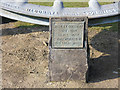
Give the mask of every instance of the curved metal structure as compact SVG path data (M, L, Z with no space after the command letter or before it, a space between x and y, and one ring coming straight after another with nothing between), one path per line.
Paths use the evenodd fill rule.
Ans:
M65 8L62 1L60 0L56 0L54 1L54 5L52 7L46 6L36 5L27 3L27 0L13 0L13 2L11 2L8 0L1 0L0 6L1 10L0 11L0 15L6 17L17 20L26 22L38 24L43 25L49 25L49 23L48 18L51 17L73 17L84 16L88 16L89 19L93 19L107 17L115 16L120 14L119 10L119 6L120 2L118 2L111 4L105 5L101 5L96 1L98 0L90 0L89 3L89 7L75 8ZM117 21L116 19L115 21ZM37 17L39 18L36 18Z

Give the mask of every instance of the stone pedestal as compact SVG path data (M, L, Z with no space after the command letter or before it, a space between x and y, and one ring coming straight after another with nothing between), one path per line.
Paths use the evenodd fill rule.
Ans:
M87 78L85 77L88 75L86 75L88 68L88 54L87 50L88 46L87 37L87 29L88 21L87 17L76 17L78 18L72 17L66 18L51 18L50 21L51 22L50 29L51 34L49 47L50 51L49 56L49 75L50 81L58 81L75 80L82 80L86 81Z

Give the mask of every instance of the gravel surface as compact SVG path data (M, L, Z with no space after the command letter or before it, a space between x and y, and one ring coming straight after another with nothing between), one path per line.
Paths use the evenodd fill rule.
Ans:
M5 88L118 88L118 68L117 64L118 56L118 45L117 32L110 30L96 30L95 28L91 27L89 29L88 35L89 39L90 49L90 60L89 60L91 68L90 69L90 79L89 83L85 83L81 81L76 81L56 82L49 82L48 79L48 56L49 52L48 48L49 34L49 28L47 27L23 27L16 27L13 25L17 22L10 22L12 23L2 24L0 26L2 29L2 34L1 38L2 40L1 47L2 47L0 51L2 52L2 87Z

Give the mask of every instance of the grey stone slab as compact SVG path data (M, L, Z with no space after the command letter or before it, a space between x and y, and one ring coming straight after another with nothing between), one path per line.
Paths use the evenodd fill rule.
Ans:
M87 59L87 54L86 49L51 49L50 52L50 60L49 64L50 74L49 72L50 76L49 74L50 77L50 81L59 81L74 80L84 80L82 81L86 82L86 76L88 68Z
M49 19L47 18L38 18L40 19L37 18L26 16L15 13L2 9L0 9L0 15L8 18L21 21L25 22L32 23L36 24L49 26ZM109 17L104 18L94 19L89 19L89 26L93 26L98 25L110 23L119 22L120 21L120 17L119 19L120 16L114 16L115 17L111 17L107 18Z
M87 81L87 77L85 77L89 74L87 74L88 66L88 56L89 52L87 52L88 50L87 32L88 26L88 18L86 17L66 17L62 18L51 18L50 21L50 33L51 31L49 47L50 51L49 56L49 77L50 81L58 81L75 80L82 80L85 82ZM74 39L76 40L71 40ZM74 32L71 32L72 31ZM77 44L74 44L75 43Z

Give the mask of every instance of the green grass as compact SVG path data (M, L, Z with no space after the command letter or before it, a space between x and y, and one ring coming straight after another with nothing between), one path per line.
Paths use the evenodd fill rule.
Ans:
M88 2L64 2L64 7L88 7ZM53 2L30 2L28 3L39 5L49 6L53 6ZM112 2L100 2L101 5L110 4Z
M28 26L33 27L36 26L34 27L39 27L40 25L28 23L26 22L17 21L14 25L17 27L30 27Z
M118 23L120 22L116 22L114 23L104 24L95 26L89 27L89 29L94 30L107 30L115 32L118 32L118 27L119 29Z
M113 23L106 24L100 25L96 27L101 27L102 29L103 30L117 31L118 31L119 25L118 27L118 22Z

